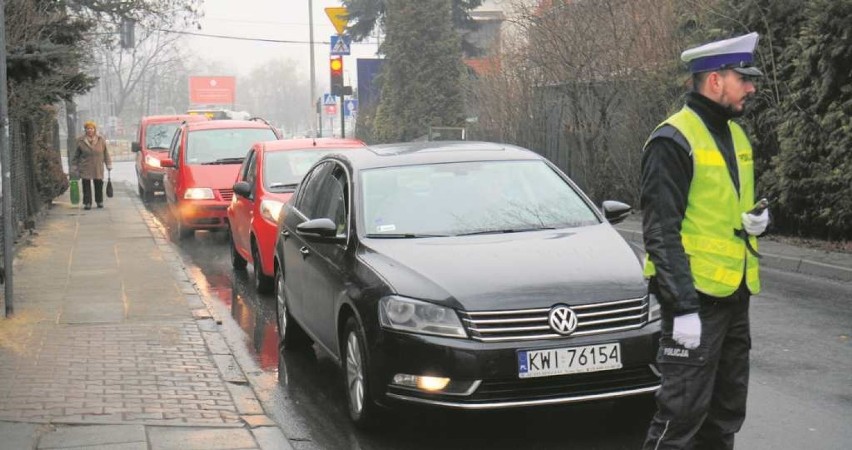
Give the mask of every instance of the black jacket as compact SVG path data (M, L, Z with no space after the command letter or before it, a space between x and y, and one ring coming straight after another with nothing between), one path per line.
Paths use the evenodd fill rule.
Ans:
M693 162L690 155L691 149L684 136L672 126L666 125L656 130L651 136L643 152L640 204L643 215L643 234L645 249L656 268L656 276L650 280L649 290L656 295L664 306L672 309L676 315L696 312L699 308L699 295L695 289L680 235L682 222L684 218L693 171ZM728 110L700 94L693 92L688 94L686 104L696 112L710 132L725 160L735 186L739 191L739 182L735 151L728 123L732 116Z

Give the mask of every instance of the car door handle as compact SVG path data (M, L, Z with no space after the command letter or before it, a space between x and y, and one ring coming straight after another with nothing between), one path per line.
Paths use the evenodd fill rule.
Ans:
M290 234L288 230L282 230L281 233L280 233L283 238L286 239L290 237Z
M308 256L310 254L310 250L305 246L304 246L300 248L300 252L303 256L304 257Z

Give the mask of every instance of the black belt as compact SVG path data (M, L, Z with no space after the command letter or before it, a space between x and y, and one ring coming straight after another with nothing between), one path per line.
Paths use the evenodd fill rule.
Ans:
M747 248L750 253L754 256L758 258L762 258L762 255L757 252L752 246L750 242L748 233L743 229L734 229L734 235L744 240Z

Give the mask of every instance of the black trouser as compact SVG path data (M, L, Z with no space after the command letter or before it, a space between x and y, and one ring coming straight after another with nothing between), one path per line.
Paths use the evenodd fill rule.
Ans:
M749 352L751 345L749 325L749 292L742 287L734 297L721 301L702 295L699 313L702 325L701 342L699 348L688 350L672 340L673 313L665 307L662 312L662 335L657 360L662 377L662 388L656 393L657 411L652 420L643 449L678 449L701 450L732 449L734 445L734 434L739 431L745 419L749 369Z
M91 207L92 201L92 186L90 181L94 181L95 199L97 204L103 204L103 187L104 183L102 179L94 179L92 180L83 178L81 181L83 189L83 204Z

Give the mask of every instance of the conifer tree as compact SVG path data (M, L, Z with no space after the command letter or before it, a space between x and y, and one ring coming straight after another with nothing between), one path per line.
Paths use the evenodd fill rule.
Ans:
M406 0L388 0L386 4L386 38L382 45L386 60L382 75L382 93L374 124L374 134L377 140L383 142L412 140L428 133L429 126L460 126L463 122L463 108L461 46L459 34L454 31L451 14L451 0L435 0L427 2L413 2Z

